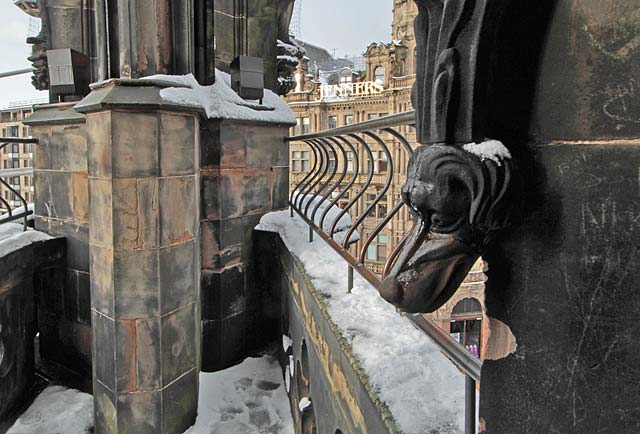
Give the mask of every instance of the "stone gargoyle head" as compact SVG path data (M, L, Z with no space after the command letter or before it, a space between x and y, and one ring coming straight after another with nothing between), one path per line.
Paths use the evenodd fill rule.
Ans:
M409 163L407 180L402 190L403 200L410 208L414 218L414 226L407 236L389 274L383 281L379 289L381 296L401 310L412 313L424 313L433 312L444 304L458 288L494 234L505 226L509 218L509 188L512 170L511 154L499 141L487 141L483 143L461 146L437 144L420 146L414 153Z

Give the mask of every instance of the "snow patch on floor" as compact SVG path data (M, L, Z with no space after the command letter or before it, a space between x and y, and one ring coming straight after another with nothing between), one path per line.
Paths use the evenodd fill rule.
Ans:
M294 434L293 422L288 399L283 382L282 370L276 359L269 356L259 358L249 358L239 365L216 373L200 373L200 390L198 416L195 425L185 432L185 434L245 434L251 433L270 434Z
M248 358L241 364L216 373L200 373L200 382L197 421L185 434L294 434L293 421L283 380L282 371L277 360L269 355L259 358ZM41 393L30 407L6 434L90 434L93 426L93 399L92 395L58 386L50 386Z
M40 394L29 408L21 416L9 430L6 434L86 434L93 425L93 399L92 395L59 386L49 386Z
M32 243L50 239L52 237L42 232L36 231L30 228L26 231L23 230L23 223L12 223L14 222L0 224L0 258L8 255Z
M422 434L426 433L451 434L464 433L464 377L444 355L430 338L418 330L405 318L398 314L393 306L384 301L373 287L356 273L354 277L354 287L351 294L347 294L347 263L320 238L309 244L306 238L308 227L299 216L290 217L287 210L268 214L263 217L256 229L278 232L290 251L300 259L316 290L325 297L328 312L364 369L377 395L389 408L400 428L406 434Z
M175 84L176 87L168 87L160 90L160 97L167 101L204 109L208 118L213 119L226 119L270 122L292 124L296 122L295 116L287 104L277 95L269 89L265 89L262 104L257 101L253 102L242 99L232 88L230 75L216 69L215 74L215 83L208 86L201 86L192 74L180 76L168 75L156 75L144 78Z

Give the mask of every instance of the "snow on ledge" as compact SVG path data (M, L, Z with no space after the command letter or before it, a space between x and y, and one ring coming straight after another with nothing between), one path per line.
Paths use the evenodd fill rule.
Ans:
M192 74L180 76L164 75L156 75L143 78L149 80L159 80L165 83L173 83L176 87L167 87L160 90L160 98L175 103L204 109L208 119L229 119L236 120L281 123L294 125L296 123L295 116L286 103L277 95L269 89L264 89L264 96L262 105L257 101L253 102L242 99L231 87L230 75L216 69L215 74L215 83L208 86L201 86Z
M510 151L506 148L502 142L497 140L488 139L481 143L470 143L463 146L463 149L468 152L478 156L482 159L489 159L495 162L499 167L505 159L511 159L512 157Z
M0 224L0 258L8 255L26 246L35 242L51 239L52 237L42 232L36 231L30 228L25 233L22 223L12 223L14 222Z
M393 306L384 301L373 287L356 273L354 277L354 287L351 294L347 294L347 263L318 236L312 244L306 238L308 227L299 216L290 217L287 210L264 215L256 229L279 233L287 247L302 263L316 290L323 296L328 313L364 370L376 394L389 408L402 432L406 434L423 434L427 432L435 432L439 434L456 434L464 432L464 377L427 336L418 330L405 318L399 315Z

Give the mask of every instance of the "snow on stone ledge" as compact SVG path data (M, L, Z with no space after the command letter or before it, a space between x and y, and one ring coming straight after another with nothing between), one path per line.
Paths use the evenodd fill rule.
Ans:
M176 87L168 87L160 90L161 99L175 103L204 109L208 118L213 119L225 119L279 123L295 125L295 116L289 107L280 97L270 90L265 89L262 106L258 101L252 102L242 99L231 87L230 75L216 69L215 74L215 83L208 86L201 86L192 74L180 76L162 75L154 75L143 79L157 80L167 83L174 83Z
M463 146L464 150L475 155L476 155L482 159L489 159L495 162L499 167L505 159L511 159L512 157L509 150L505 147L503 143L497 140L488 139L481 143L470 143Z
M14 222L0 224L0 258L8 255L32 243L49 239L51 239L50 235L29 228L25 233L22 223L12 223Z
M321 239L317 238L311 244L306 237L308 226L299 216L291 218L287 211L269 213L263 217L256 229L279 233L289 250L300 259L316 290L326 296L325 301L329 315L351 347L354 355L363 368L378 397L387 405L404 434L423 434L427 432L442 434L464 433L464 377L427 336L415 328L408 320L397 313L394 307L383 300L372 286L356 274L352 293L347 295L347 263Z
M59 386L49 386L40 394L28 409L7 432L7 434L87 434L93 425L93 399L92 395Z

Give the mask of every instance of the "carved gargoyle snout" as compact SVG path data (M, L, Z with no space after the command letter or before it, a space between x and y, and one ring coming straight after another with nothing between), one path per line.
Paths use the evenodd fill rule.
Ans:
M389 274L383 281L379 289L381 296L401 310L412 313L424 313L433 312L444 304L454 294L478 259L493 233L506 225L505 200L510 178L510 162L482 158L455 146L431 145L418 148L410 161L407 180L402 190L403 200L410 208L414 217L414 224L397 256Z

